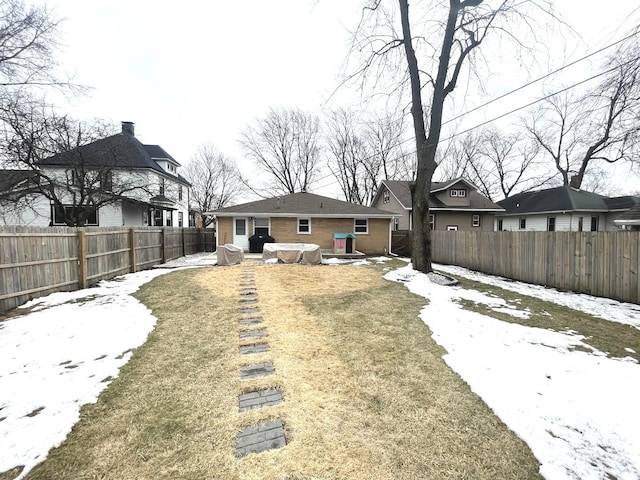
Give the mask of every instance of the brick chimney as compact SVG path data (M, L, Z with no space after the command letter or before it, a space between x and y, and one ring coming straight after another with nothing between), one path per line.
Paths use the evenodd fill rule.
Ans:
M134 123L129 121L123 121L121 122L122 126L122 134L131 135L129 136L135 137L134 127Z
M573 175L570 179L570 181L569 186L575 189L579 189L579 179L578 175Z

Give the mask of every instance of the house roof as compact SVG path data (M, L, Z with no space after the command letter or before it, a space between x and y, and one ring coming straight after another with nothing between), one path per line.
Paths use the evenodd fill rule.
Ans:
M530 192L523 192L507 198L498 202L506 211L505 215L513 215L535 213L568 212L577 211L600 212L606 212L610 210L607 204L607 197L594 193L580 190L567 186L553 188Z
M62 167L77 164L81 159L87 166L129 169L150 169L166 175L170 175L155 162L154 158L170 160L179 165L170 155L157 145L144 145L132 135L124 133L121 133L100 139L70 151L60 153L39 161L39 166ZM186 179L178 175L178 180L186 185L190 185Z
M221 217L234 216L259 216L268 215L272 217L311 216L336 217L369 217L392 218L394 213L370 207L355 204L306 192L300 192L246 203L228 207L205 213Z
M640 202L636 203L636 204L613 221L617 225L640 225Z
M143 145L145 150L149 156L153 159L164 160L169 160L177 166L181 166L179 162L178 162L161 147L158 145Z
M431 194L429 200L430 208L436 210L463 210L502 211L503 207L493 202L477 191L477 187L470 182L463 178L459 177L445 182L432 182L431 187ZM412 182L408 181L403 181L383 180L381 185L373 201L375 203L382 191L382 186L385 185L391 193L406 210L412 210L412 200L410 186ZM463 206L458 206L448 205L441 201L433 194L447 189L460 182L465 183L469 188L468 195L469 205Z

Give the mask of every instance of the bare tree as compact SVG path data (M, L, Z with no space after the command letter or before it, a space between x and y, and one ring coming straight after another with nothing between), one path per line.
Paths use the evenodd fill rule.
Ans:
M252 159L258 168L268 174L270 181L262 190L268 190L270 196L275 193L286 194L309 190L320 169L320 125L318 116L293 108L273 109L272 107L265 118L257 119L254 125L248 127L242 132L240 143L248 157ZM249 187L256 191L256 186ZM246 185L251 183L245 180Z
M57 64L54 54L58 47L58 32L59 22L53 19L49 10L43 5L27 5L20 0L0 0L0 83L2 94L6 93L8 87L39 86L49 86L54 85L67 86L68 84L57 79L54 73Z
M340 108L329 113L329 117L325 130L327 149L329 156L328 167L337 180L346 201L363 205L368 204L375 194L376 182L380 168L380 163L367 144L364 138L360 122L354 112L343 108Z
M411 180L415 169L414 156L409 153L405 147L406 142L405 137L406 132L404 122L404 115L376 114L365 121L364 130L364 136L378 162L380 163L381 175L383 179L396 180Z
M217 150L213 144L207 143L200 146L196 153L184 167L184 175L191 183L191 201L190 210L194 211L199 214L203 222L202 226L206 227L214 222L213 216L206 215L205 212L218 209L227 206L245 190L240 174L234 161Z
M602 80L583 94L562 93L548 97L540 107L532 113L526 124L527 129L543 150L551 157L564 185L580 188L597 161L601 161L610 164L620 161L636 161L639 151L640 127L640 41L635 34L620 45L604 66ZM601 177L601 170L596 169L590 181Z
M413 224L412 262L414 267L423 272L431 272L431 238L429 226L429 209L428 200L433 176L438 165L436 158L441 132L445 100L454 91L464 66L474 65L475 53L491 32L514 39L522 45L527 44L521 38L533 32L526 7L541 9L546 1L508 0L494 1L486 0L452 0L430 3L428 12L419 24L412 25L409 9L408 0L398 0L402 36L397 34L392 24L392 16L385 15L383 21L374 23L374 28L387 28L385 35L368 31L366 45L370 54L360 71L368 72L374 64L380 65L387 60L376 60L385 57L399 47L404 47L411 94L411 107L417 156L417 169L415 181L412 186ZM421 76L428 78L428 85L430 89L429 118L426 123L423 107ZM365 8L365 16L370 12L382 12L382 0L371 0ZM430 52L419 58L415 48L418 43ZM414 38L412 34L412 26L422 27L421 35ZM517 21L519 39L515 37L513 21ZM365 22L361 22L360 31L364 30Z
M539 146L526 137L522 131L502 132L492 126L478 132L471 132L453 143L440 165L439 173L446 175L444 179L463 177L475 184L483 195L494 201L499 200L519 191L533 189L552 184L555 172L550 172L542 163L539 156Z

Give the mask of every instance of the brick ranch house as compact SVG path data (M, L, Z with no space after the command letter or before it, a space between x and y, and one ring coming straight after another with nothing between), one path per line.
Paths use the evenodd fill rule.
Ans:
M255 201L211 211L206 213L216 217L216 245L231 243L249 250L249 237L255 234L268 234L279 243L310 243L319 245L322 250L333 249L334 234L350 233L355 235L355 249L367 255L384 254L390 251L394 213L305 192L301 192Z

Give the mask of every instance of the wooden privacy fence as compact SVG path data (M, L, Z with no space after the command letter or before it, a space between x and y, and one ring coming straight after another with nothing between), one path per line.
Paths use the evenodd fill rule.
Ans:
M459 232L433 231L432 236L432 258L434 262L461 266L474 270L511 279L635 303L640 303L640 283L638 279L640 268L640 232Z
M90 286L102 280L109 279L119 275L145 269L182 256L204 251L215 251L214 230L190 228L137 227L133 228L115 227L100 228L36 227L0 227L0 313L19 306L30 299L58 291L69 291Z

